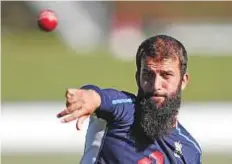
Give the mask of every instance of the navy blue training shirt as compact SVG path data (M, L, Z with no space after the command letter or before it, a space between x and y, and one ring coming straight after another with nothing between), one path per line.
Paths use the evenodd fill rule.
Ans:
M132 127L134 120L135 104L134 104L136 96L130 93L114 90L116 89L102 89L96 86L92 85L87 85L82 87L84 89L91 89L96 91L100 95L101 99L101 103L100 108L96 110L96 114L98 118L101 118L107 121L107 126L104 137L103 137L100 150L95 163L98 164L201 164L201 155L202 153L199 145L196 141L178 121L176 128L175 126L169 135L160 137L152 143L148 145L141 151L136 151L135 141L130 138L128 134Z

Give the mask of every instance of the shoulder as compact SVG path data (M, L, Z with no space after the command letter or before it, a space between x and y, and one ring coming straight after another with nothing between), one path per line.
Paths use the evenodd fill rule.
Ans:
M174 154L176 157L183 156L187 163L191 164L194 163L201 163L202 150L199 144L193 136L178 122L176 128L175 127L173 134L168 137L170 140L173 146L174 152Z
M201 153L202 151L200 145L192 135L178 122L177 127L176 125L176 129L178 133L178 134L180 137L181 138L190 144L192 148L197 149L195 150Z
M202 159L200 159L202 154L202 150L199 143L196 140L179 122L178 123L176 127L176 130L178 142L177 140L174 144L177 149L181 147L182 147L182 152L184 156L188 158L189 163L191 163L195 161L199 161Z

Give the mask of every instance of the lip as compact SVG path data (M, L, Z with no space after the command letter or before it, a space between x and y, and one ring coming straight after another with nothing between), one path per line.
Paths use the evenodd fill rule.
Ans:
M161 96L152 96L152 99L156 99L154 100L159 99L163 99L165 97Z
M160 106L165 100L166 99L162 96L152 96L152 100L155 102L157 106Z

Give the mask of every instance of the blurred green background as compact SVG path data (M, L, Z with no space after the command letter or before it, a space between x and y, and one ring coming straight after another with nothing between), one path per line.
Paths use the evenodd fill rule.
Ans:
M85 84L95 84L104 87L111 87L136 93L136 85L134 75L136 68L134 61L124 61L116 58L112 55L107 46L102 46L93 52L85 54L77 51L72 51L57 35L57 33L46 33L37 29L36 22L36 12L31 9L24 4L19 2L5 3L2 7L2 21L2 55L2 103L18 102L45 101L64 101L64 93L66 88L71 87L79 87ZM189 63L190 83L188 87L185 91L183 97L185 102L217 102L232 101L232 94L231 90L232 78L231 74L232 66L232 55L223 53L212 56L202 53L195 53L189 52ZM2 154L2 164L49 164L53 163L60 164L71 164L78 163L81 155L75 154L38 154L34 155L24 154ZM204 151L203 164L229 164L232 160L230 153L226 154L210 154ZM214 16L225 17L231 18L232 5L224 5L212 5L211 11L218 11ZM190 11L185 8L182 10L178 10L179 19L186 12L192 19L194 14L199 12ZM118 6L114 12L122 10L124 4L120 3L112 5ZM201 11L206 11L204 8L209 6L204 4ZM171 8L169 4L163 13ZM23 16L18 20L16 15ZM27 9L29 14L24 14ZM167 12L170 16L173 12ZM204 15L210 16L210 12ZM9 15L10 7L12 12ZM9 7L9 11L4 7ZM216 10L218 6L221 10ZM197 18L202 17L197 14ZM164 13L161 18L166 16ZM226 11L225 6L228 6Z
M113 87L118 88L136 93L136 85L134 76L136 69L135 62L124 62L114 58L109 52L103 50L99 50L93 54L78 54L73 52L68 49L55 37L53 33L46 33L38 31L16 34L6 34L2 36L2 101L39 101L64 100L64 92L67 87L77 87L89 83L96 84L103 87ZM218 54L218 56L206 56L203 54L193 54L189 58L189 64L190 82L189 86L184 93L184 100L189 101L232 101L232 92L228 88L232 83L231 68L232 70L232 56L223 56L223 54Z

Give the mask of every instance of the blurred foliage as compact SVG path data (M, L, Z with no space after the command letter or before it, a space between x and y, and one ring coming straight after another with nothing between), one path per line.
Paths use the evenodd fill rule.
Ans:
M53 33L46 33L38 31L33 33L5 34L2 38L2 101L26 101L49 100L63 100L65 89L69 87L78 87L82 85L91 83L104 87L111 87L136 93L136 85L134 75L136 68L134 62L125 62L115 59L106 51L100 51L93 54L84 55L79 53L75 53L65 47L63 43L58 40ZM199 56L204 54L198 54L198 56L190 56L189 63L189 71L191 76L189 85L184 94L184 99L188 101L232 101L232 93L230 87L232 83L231 68L232 56L220 56L220 53L217 57L207 56Z

